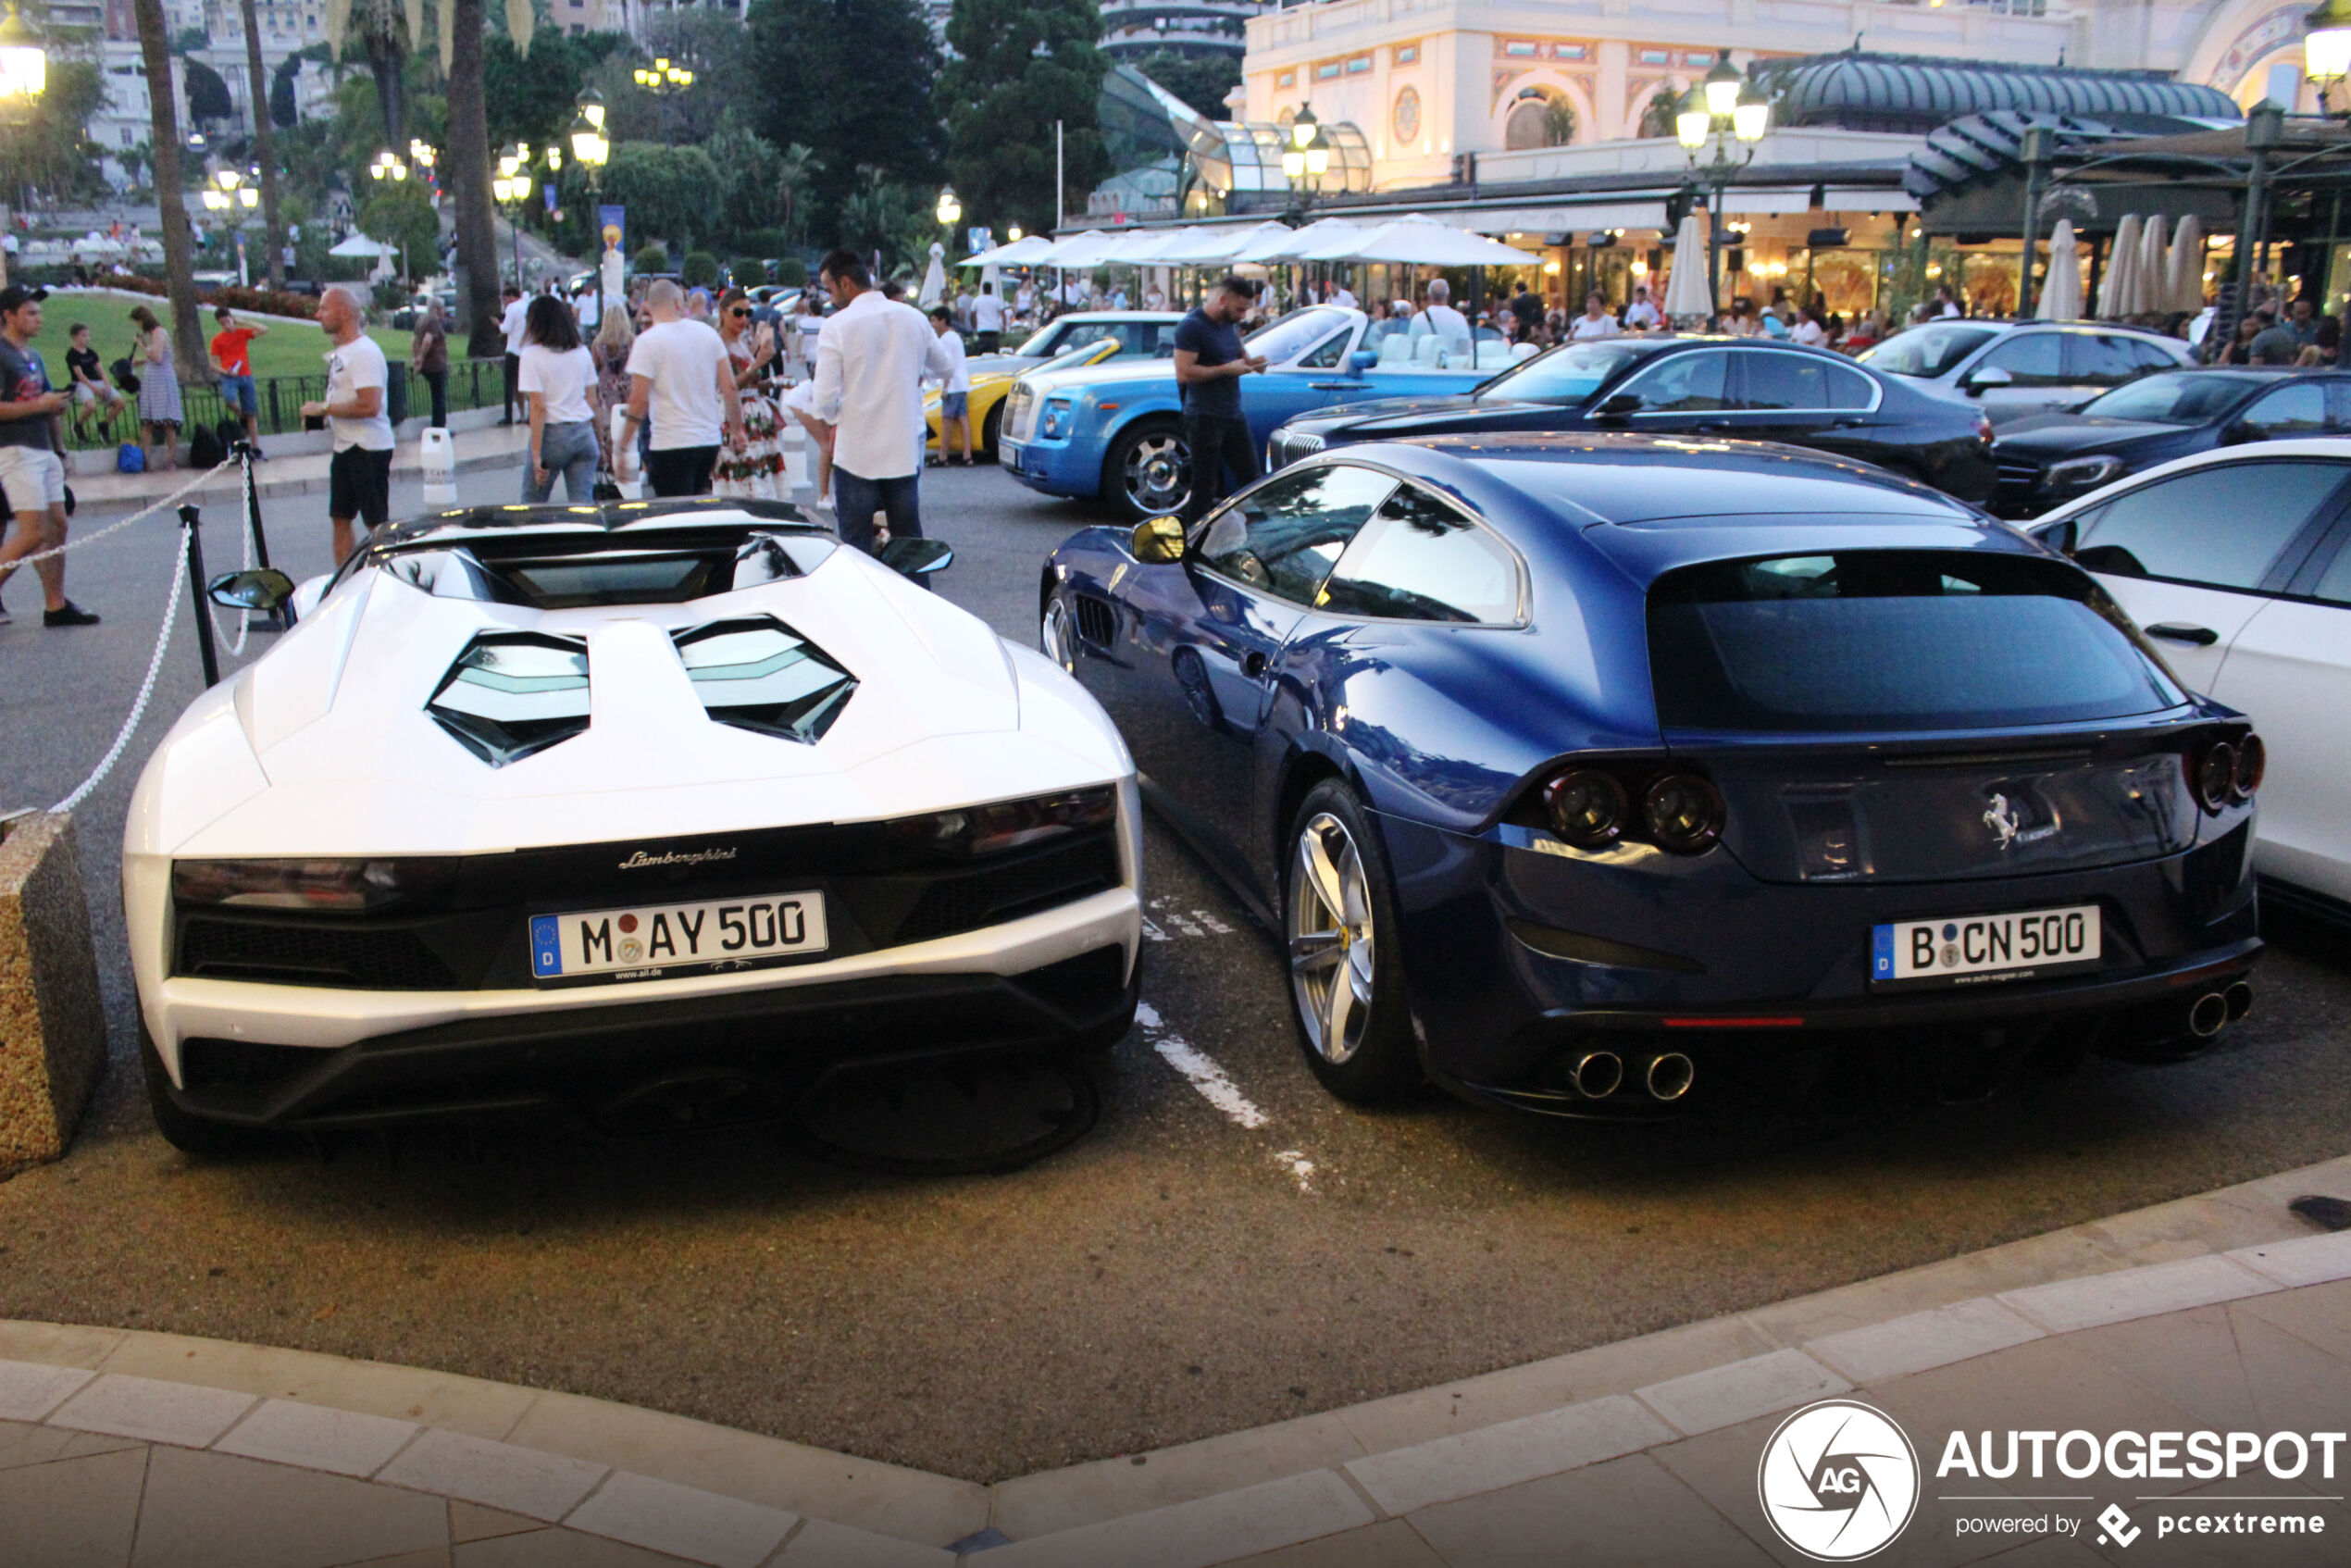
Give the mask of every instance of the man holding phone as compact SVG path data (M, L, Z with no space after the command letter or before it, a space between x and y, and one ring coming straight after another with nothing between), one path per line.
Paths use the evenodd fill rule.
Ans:
M1256 301L1257 284L1238 275L1228 275L1179 324L1174 337L1174 366L1183 402L1183 417L1193 478L1183 516L1188 525L1233 491L1255 480L1261 472L1254 442L1242 412L1238 377L1266 369L1266 358L1246 353L1237 325ZM1225 482L1228 467L1236 479L1232 486Z

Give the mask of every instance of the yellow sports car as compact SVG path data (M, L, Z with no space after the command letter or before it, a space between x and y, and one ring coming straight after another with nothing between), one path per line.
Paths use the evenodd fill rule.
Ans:
M1075 366L1090 364L1123 355L1165 356L1172 354L1173 330L1181 318L1177 313L1092 312L1061 316L1010 353L973 356L969 361L970 388L967 411L978 451L994 459L1002 404L1018 376L1042 364ZM939 391L926 392L927 454L934 458L942 456Z
M976 368L971 372L967 411L977 451L994 460L1002 404L1020 375L1039 363L1031 361L1012 368ZM940 389L926 391L927 457L943 459ZM1041 362L1073 366L1089 365L1115 356L1120 347L1116 338L1104 338L1070 351L1064 359Z

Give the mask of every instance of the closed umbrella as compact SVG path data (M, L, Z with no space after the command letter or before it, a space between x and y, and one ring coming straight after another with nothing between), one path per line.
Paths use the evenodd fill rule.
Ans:
M2121 319L2135 311L2142 220L2136 214L2127 214L2121 219L2109 254L2109 261L2100 283L2095 316L2102 319Z
M1708 317L1713 312L1707 279L1706 246L1696 213L1686 215L1679 225L1662 311L1670 320Z
M2171 310L2195 313L2204 308L2204 240L2199 218L2192 214L2183 218L2175 230L2168 258L2167 292Z
M2142 232L2136 292L2133 314L2159 313L2171 309L2168 233L2166 220L2160 213L2148 216Z
M2078 243L2070 218L2059 218L2050 237L2047 276L2039 304L2039 317L2051 321L2070 321L2081 318L2083 301Z
M918 304L927 310L939 302L945 293L945 276L943 263L945 248L941 243L935 242L929 246L929 261L918 296Z

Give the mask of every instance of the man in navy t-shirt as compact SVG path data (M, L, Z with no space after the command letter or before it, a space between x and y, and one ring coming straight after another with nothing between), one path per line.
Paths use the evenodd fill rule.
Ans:
M1186 521L1195 521L1232 490L1253 481L1260 474L1258 457L1241 406L1238 377L1266 368L1265 358L1246 354L1236 325L1254 302L1257 285L1244 278L1228 275L1178 325L1174 339L1174 364L1182 397L1187 442L1191 457L1191 486L1184 511ZM1225 480L1228 467L1235 479L1230 487Z

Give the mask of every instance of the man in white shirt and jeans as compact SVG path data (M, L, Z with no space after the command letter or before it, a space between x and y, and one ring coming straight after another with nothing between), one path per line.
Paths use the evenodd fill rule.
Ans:
M389 521L389 477L395 439L386 408L388 368L382 349L362 330L365 305L352 285L332 285L321 296L317 319L335 346L327 356L329 370L326 398L302 404L304 417L325 417L333 440L330 471L330 508L334 558L339 565L355 547L352 521L357 516L369 529Z
M857 253L843 248L830 253L821 264L819 279L838 308L819 342L814 416L834 426L833 485L840 535L844 542L870 551L874 546L874 515L885 513L892 539L920 538L919 485L927 427L921 389L926 376L947 380L952 369L939 336L916 308L889 300L873 289L866 263Z
M722 431L738 452L747 443L738 391L725 342L708 324L686 318L684 295L677 281L664 279L653 282L645 303L654 324L636 338L625 368L632 380L625 423L617 447L623 460L635 450L637 429L651 417L651 447L645 471L657 498L709 494Z
M516 404L521 401L518 388L519 357L524 340L527 303L522 289L510 283L504 290L504 307L500 325L504 340L504 406L501 425L514 424Z
M973 307L978 349L983 354L993 354L999 352L1006 317L1005 302L995 293L996 283L984 280L981 284L981 292Z
M968 412L970 380L965 351L954 326L952 311L946 305L935 306L930 313L940 348L951 367L940 388L940 462L943 467L950 459L951 438L960 435L961 463L967 467L973 465L973 432Z

